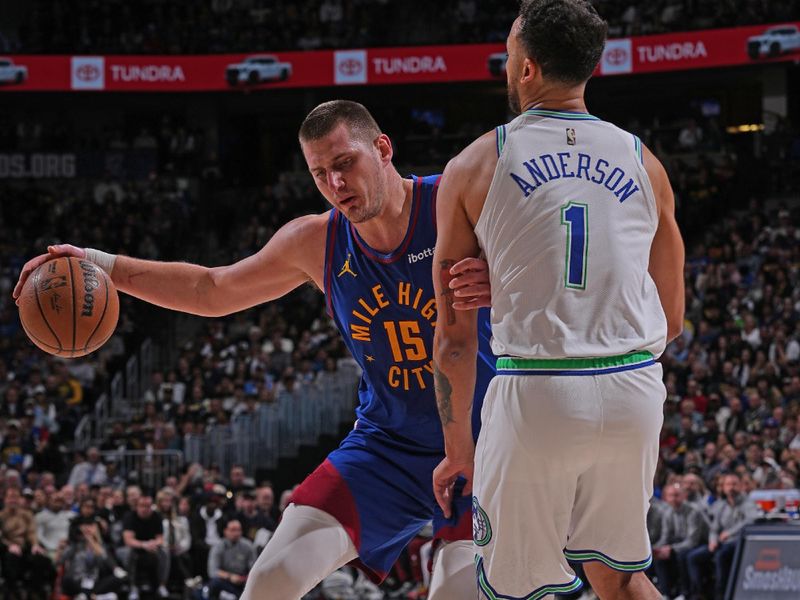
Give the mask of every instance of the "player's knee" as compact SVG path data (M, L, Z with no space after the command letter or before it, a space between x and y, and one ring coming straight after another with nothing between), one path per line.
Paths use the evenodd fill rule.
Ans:
M275 599L288 600L301 597L304 592L302 588L303 584L294 574L294 570L289 567L286 561L276 556L275 559L264 561L260 564L254 565L248 576L249 599L243 596L241 600L266 600Z

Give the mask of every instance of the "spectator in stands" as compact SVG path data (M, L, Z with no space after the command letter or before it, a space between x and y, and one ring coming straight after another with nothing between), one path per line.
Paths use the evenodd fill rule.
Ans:
M78 460L71 470L68 482L71 485L76 486L82 483L90 485L104 485L107 481L106 466L100 461L101 457L98 448L94 447L90 447L86 452L85 460Z
M19 388L14 385L9 385L5 391L4 400L0 408L0 417L8 419L18 419L23 415L24 411L23 404L19 396Z
M722 599L739 533L745 525L754 521L758 514L756 506L742 492L742 484L740 476L735 473L726 473L721 476L721 496L711 507L711 524L707 544L690 551L687 557L687 564L692 594L701 594L703 589L703 575L712 561L714 565L714 580L715 598Z
M230 492L235 495L248 487L245 483L246 477L244 467L238 464L231 465L229 480L230 484L227 486Z
M223 485L214 484L211 490L206 494L204 503L192 516L190 523L191 528L193 563L196 575L206 575L203 571L207 564L210 550L222 539L223 531L223 512L222 507L226 491Z
M81 533L79 529L79 517L84 522L93 521L97 520L99 525L99 521L97 518L96 502L92 497L87 497L80 500L78 511L69 528L68 536L70 541L74 541L80 537Z
M695 473L688 473L682 477L682 483L687 495L686 502L691 504L700 510L708 521L709 510L710 512L711 495L708 490L705 483L701 477Z
M22 427L20 420L12 419L6 422L6 434L0 446L0 459L2 459L2 464L15 471L23 466L26 454L30 454L31 450L29 441L24 439Z
M188 517L178 514L174 493L170 488L164 488L156 494L156 507L162 518L165 549L169 553L170 565L170 575L174 573L187 588L193 588L200 582L191 577L191 563L190 552L192 542Z
M47 556L46 551L38 542L34 517L28 509L23 506L22 496L17 488L11 487L6 489L4 497L4 507L0 514L0 562L7 592L19 597L23 585L43 597L47 597L55 576L53 564Z
M142 489L137 485L128 485L125 490L125 503L126 507L124 511L125 514L136 511L139 503L139 499L142 495Z
M137 501L137 507L135 511L127 514L124 519L123 539L126 547L131 549L128 570L130 574L131 586L130 600L138 600L139 595L138 588L143 582L150 585L151 589L157 589L158 596L165 598L169 596L165 583L167 579L169 566L167 554L164 550L163 527L161 516L153 511L152 497L143 494Z
M75 520L79 533L69 544L60 557L60 562L65 567L61 585L62 590L66 595L75 596L77 600L85 600L90 597L96 600L116 600L122 590L125 574L115 563L112 554L104 543L97 520L93 517L78 516Z
M273 488L271 484L263 483L256 489L256 507L259 512L272 520L273 524L269 531L274 531L280 515L275 505L275 498Z
M686 501L687 493L680 483L676 482L667 486L663 493L666 506L662 513L661 535L653 546L654 569L658 580L658 589L665 596L689 595L689 584L686 558L690 551L702 545L708 538L708 524L700 509Z
M55 558L56 551L60 549L63 543L67 541L70 527L70 523L75 514L65 508L62 495L50 487L50 493L46 500L47 504L42 510L35 515L37 538L40 544L47 552L51 559Z
M265 530L271 532L275 530L276 525L272 518L259 510L256 504L256 496L254 491L250 490L241 491L241 501L240 508L234 517L240 522L244 537L254 543L260 530Z
M211 550L208 561L209 592L212 600L228 600L223 594L230 594L237 599L243 592L248 573L256 559L255 549L250 541L242 536L242 527L238 520L232 518L226 525L224 531L224 539L218 542Z

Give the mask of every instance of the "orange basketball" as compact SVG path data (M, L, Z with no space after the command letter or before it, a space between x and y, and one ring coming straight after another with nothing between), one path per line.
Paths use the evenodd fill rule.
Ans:
M47 353L66 358L80 357L90 353L102 346L114 332L119 314L119 298L114 284L102 269L90 261L73 257L62 257L44 263L32 272L22 289L18 303L21 322L28 337L34 344Z

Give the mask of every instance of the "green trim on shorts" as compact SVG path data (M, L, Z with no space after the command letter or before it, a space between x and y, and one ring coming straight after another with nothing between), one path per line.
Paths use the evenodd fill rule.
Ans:
M530 595L522 597L514 597L498 594L492 587L487 580L483 566L483 561L479 555L475 555L475 562L477 567L479 588L489 600L538 600L550 594L558 594L560 595L569 594L578 590L583 586L583 582L577 576L571 582L564 584L560 584L546 585L536 589Z
M619 562L599 552L590 550L574 551L564 550L564 555L569 561L582 562L598 561L615 570L626 572L633 572L645 570L652 564L652 556L648 556L648 558L644 560L636 562Z
M525 371L550 370L563 370L567 371L582 370L592 370L631 366L655 360L653 354L648 351L640 351L627 354L603 357L585 358L532 359L528 358L506 357L497 358L497 370L521 370Z

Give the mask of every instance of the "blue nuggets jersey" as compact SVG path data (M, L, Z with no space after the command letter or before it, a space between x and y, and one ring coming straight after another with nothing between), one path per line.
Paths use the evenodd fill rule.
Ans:
M324 283L327 306L351 353L363 369L357 412L357 425L319 467L292 493L292 503L315 507L333 516L347 532L359 554L355 563L375 581L382 581L402 550L427 522L433 521L434 536L444 540L472 539L471 497L455 493L451 518L445 519L434 498L431 476L444 455L443 437L435 399L432 360L434 326L437 318L432 273L432 257L436 239L435 206L439 176L413 179L414 189L408 229L400 246L388 255L374 251L360 238L351 223L337 210L331 211L328 226ZM472 428L477 436L481 403L489 381L494 374L495 358L491 355L488 309L482 309L479 318L480 344Z
M325 266L325 288L327 307L354 358L364 370L359 390L358 429L390 438L392 443L417 451L443 452L443 437L435 399L432 357L434 330L437 314L432 275L432 260L436 237L436 193L441 175L413 178L414 188L408 229L400 247L387 255L370 248L343 214L335 209L331 211L328 227ZM473 414L474 431L477 436L481 403L487 386L494 373L494 361L489 344L491 333L487 309L481 309L479 317L480 347Z

